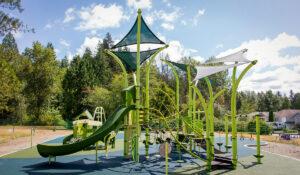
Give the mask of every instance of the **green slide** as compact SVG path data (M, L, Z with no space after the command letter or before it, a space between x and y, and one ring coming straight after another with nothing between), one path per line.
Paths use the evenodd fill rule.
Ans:
M98 141L104 141L105 136L106 136L112 131L116 129L118 125L122 122L124 117L129 111L134 109L136 107L132 105L133 106L126 106L128 107L121 106L114 111L108 118L102 127L101 127L97 130L91 135L85 139L81 141L74 143L70 144L58 145L54 145L38 144L37 147L39 154L43 157L55 156L59 156L71 154L80 151L89 146L96 143Z

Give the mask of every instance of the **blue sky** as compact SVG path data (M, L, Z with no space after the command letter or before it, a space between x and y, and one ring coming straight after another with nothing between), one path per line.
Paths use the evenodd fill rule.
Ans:
M246 0L242 1L236 0L227 0L221 1L215 0L161 0L126 0L114 1L104 0L100 1L90 0L42 0L24 0L22 4L25 10L21 14L13 13L27 24L35 29L36 33L15 33L20 51L31 46L33 41L39 41L43 43L52 42L57 50L57 57L61 58L67 55L70 59L73 55L82 53L86 47L95 48L96 44L107 32L111 33L114 39L118 40L127 33L133 23L136 16L136 9L139 7L143 9L143 15L153 32L170 44L170 48L166 51L175 62L182 56L192 56L196 59L202 61L211 56L222 56L236 51L243 48L248 48L248 59L257 59L258 63L241 84L241 90L248 90L263 91L269 89L287 92L291 89L299 92L300 82L300 24L299 20L300 12L300 1L294 0Z

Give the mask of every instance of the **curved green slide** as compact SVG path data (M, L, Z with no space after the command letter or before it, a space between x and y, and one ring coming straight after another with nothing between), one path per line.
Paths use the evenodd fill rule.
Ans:
M105 136L107 136L111 131L115 130L118 126L123 120L124 116L130 111L134 109L136 107L133 105L129 106L121 106L114 111L108 118L102 127L101 127L97 130L91 135L82 141L70 144L58 145L54 145L38 144L37 147L39 154L43 157L55 156L59 156L71 154L80 151L89 146L96 143L98 141L104 141Z

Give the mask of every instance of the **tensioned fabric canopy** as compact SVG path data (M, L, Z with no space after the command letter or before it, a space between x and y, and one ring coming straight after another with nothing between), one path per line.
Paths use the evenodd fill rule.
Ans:
M136 71L136 66L137 68L136 61L136 52L124 51L112 51L122 62L125 66L125 67L128 72L132 72ZM156 48L158 49L154 49L145 51L141 51L140 54L140 64L141 64L149 58L150 58L152 54L153 54L158 50L161 48Z
M187 70L187 66L189 65L186 64L174 62L167 60L165 60L175 66L181 70L186 72ZM191 72L194 73L196 72L196 70L194 66L191 66Z
M238 63L236 64L227 65L215 66L196 66L197 72L197 73L193 81L196 81L207 76L223 71L233 67L238 66L245 64L247 63Z
M149 28L142 17L141 18L141 31L140 43L143 44L147 43L152 44L166 44L158 38ZM118 48L120 47L127 46L135 44L137 44L137 20L138 22L137 18L133 26L127 34L122 40L112 47L112 49Z
M252 61L249 61L249 60L245 58L245 54L247 51L247 49L243 49L243 50L237 52L220 58L214 59L205 63L206 64L216 63L233 62L243 62L247 63Z

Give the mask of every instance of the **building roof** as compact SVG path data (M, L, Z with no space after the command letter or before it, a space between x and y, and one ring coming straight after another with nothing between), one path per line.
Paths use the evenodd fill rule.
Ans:
M291 117L287 119L286 123L295 123L296 121L296 117L299 118L300 116L300 112L299 112L295 114Z
M279 111L275 113L275 117L278 118L289 118L294 116L295 114L300 113L300 110L290 109L285 109L280 111Z

